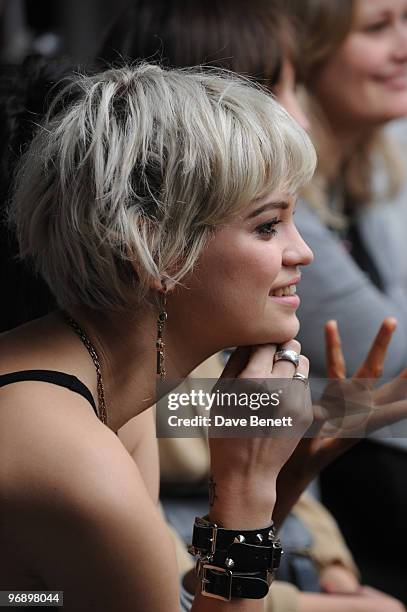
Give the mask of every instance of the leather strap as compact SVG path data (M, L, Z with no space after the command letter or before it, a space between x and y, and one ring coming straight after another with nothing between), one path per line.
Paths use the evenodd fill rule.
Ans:
M213 557L213 563L216 565L226 566L226 559L232 561L238 572L274 571L279 565L281 554L281 547L279 544L273 545L267 547L254 545L245 543L239 544L235 543L226 551L220 551L217 549Z
M282 550L280 542L276 536L273 524L258 530L232 530L219 527L206 519L197 517L195 521L192 546L188 550L193 554L198 556L197 568L202 587L202 595L228 601L233 597L240 598L260 599L267 595L273 572L279 567Z
M210 564L203 566L202 575L202 594L206 596L218 598L222 600L228 601L232 598L240 598L259 599L263 598L268 594L269 586L267 579L267 572L258 572L241 574L218 568Z
M216 532L216 550L228 550L233 543L236 537L241 536L251 544L258 544L270 542L275 536L275 531L272 523L263 529L255 530L233 530L217 527ZM213 527L210 523L198 518L195 521L192 545L201 550L210 550L212 546L213 531ZM261 535L261 539L257 538Z

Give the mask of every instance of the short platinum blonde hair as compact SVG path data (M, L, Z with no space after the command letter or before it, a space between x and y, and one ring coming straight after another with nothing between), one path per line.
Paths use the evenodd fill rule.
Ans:
M93 76L79 76L62 91L24 157L16 177L16 187L9 218L16 228L21 257L30 259L47 282L62 309L78 304L97 309L131 309L146 298L154 280L170 279L177 284L191 271L214 230L238 214L254 199L277 190L295 193L310 179L315 169L316 155L308 136L274 99L259 87L230 73L200 69L164 70L156 65L144 64L109 70Z

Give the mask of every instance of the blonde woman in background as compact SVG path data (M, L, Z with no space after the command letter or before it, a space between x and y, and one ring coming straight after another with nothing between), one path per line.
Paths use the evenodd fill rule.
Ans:
M302 298L300 339L311 359L313 375L326 376L323 325L330 318L338 320L347 365L352 372L365 353L376 328L385 316L396 316L399 327L390 345L384 371L385 376L396 376L407 364L407 254L405 231L389 203L396 197L401 185L400 167L391 145L383 135L383 128L388 122L407 115L407 0L290 0L282 3L303 30L302 48L303 76L306 85L311 131L319 156L318 170L298 207L297 223L316 255L314 265L304 273L300 294ZM405 581L405 555L401 543L407 541L404 517L407 506L406 488L407 444L405 439L384 439L384 432L374 440L364 441L331 468L322 479L323 498L338 520L361 568L363 579L407 601ZM377 543L373 535L380 519L393 525L386 544L387 554L377 554Z

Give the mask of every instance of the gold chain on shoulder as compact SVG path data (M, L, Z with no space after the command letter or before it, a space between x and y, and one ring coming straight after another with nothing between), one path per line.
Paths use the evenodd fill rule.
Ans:
M100 361L94 346L88 336L75 320L71 316L66 313L63 313L68 323L79 337L88 351L91 358L95 366L97 377L98 406L99 410L99 418L103 424L107 425L107 413L105 400L104 387L102 377Z

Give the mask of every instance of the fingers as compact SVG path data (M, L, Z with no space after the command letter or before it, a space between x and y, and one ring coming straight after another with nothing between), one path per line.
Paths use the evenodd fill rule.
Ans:
M381 376L387 349L397 325L396 318L389 317L384 320L365 361L355 374L354 378L377 378ZM325 332L328 378L346 378L346 366L341 346L341 341L336 320L326 322Z
M369 417L365 430L366 434L374 432L378 429L396 424L407 417L407 406L405 400L401 400L390 403L374 411Z
M327 362L327 374L328 378L337 378L342 379L346 378L346 365L342 350L341 340L338 328L337 321L331 320L325 324L325 338Z
M406 397L406 386L405 381L407 377L407 369L404 369L397 378L392 379L388 382L374 389L374 405L377 406L387 405L400 400L405 401Z
M289 361L285 360L279 360L272 365L272 368L268 371L271 372L271 377L276 378L292 378L296 370L295 364ZM279 346L279 350L292 350L299 354L301 350L301 344L296 340L291 340Z
M273 368L273 361L275 353L277 349L277 345L273 344L266 344L262 345L259 345L252 347L251 353L246 366L240 375L245 378L268 378L270 373Z
M274 363L274 357L277 350L291 350L296 353L300 354L301 346L297 340L291 340L279 346L272 344L257 345L251 348L250 355L248 352L248 347L242 347L233 353L221 377L227 378L240 375L239 376L245 378L269 378L270 376L274 378L292 378L296 371L308 377L309 369L309 361L305 356L300 355L298 369L292 361L280 360Z
M320 574L320 583L322 590L328 593L343 594L353 594L357 592L360 586L354 572L339 563L331 563L331 564L323 568Z
M298 373L308 378L309 372L309 362L308 358L303 355L300 355L299 362L299 364L297 368L295 373Z
M396 328L397 324L396 318L389 317L384 320L367 356L366 360L353 376L355 378L378 378L382 375L384 362L389 343Z

